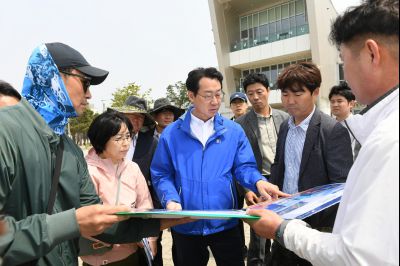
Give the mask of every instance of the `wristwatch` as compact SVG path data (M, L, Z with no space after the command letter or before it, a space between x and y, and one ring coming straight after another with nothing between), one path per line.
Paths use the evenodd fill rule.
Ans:
M291 221L289 220L283 220L283 221L279 226L275 233L275 241L277 241L281 246L285 247L284 240L284 232L288 223Z

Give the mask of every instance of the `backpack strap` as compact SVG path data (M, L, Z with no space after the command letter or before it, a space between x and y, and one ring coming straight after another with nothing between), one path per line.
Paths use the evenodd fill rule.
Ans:
M60 143L59 143L56 155L56 159L55 166L52 178L52 183L51 187L49 200L47 210L47 214L51 215L52 214L57 192L61 170L63 155L64 145L63 140L64 139L60 138Z

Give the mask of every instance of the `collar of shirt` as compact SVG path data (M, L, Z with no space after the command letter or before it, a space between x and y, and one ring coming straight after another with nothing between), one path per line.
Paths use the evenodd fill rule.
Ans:
M347 128L346 122L344 122L348 119L350 119L354 116L351 112L348 117L344 120L340 121L336 120L338 122L343 125L343 126Z
M273 109L269 106L270 111L268 116L265 116L254 111L258 119L259 118L270 118L272 115Z
M309 125L312 117L314 115L316 108L315 104L313 110L306 119L305 119L298 125L297 126L295 125L293 116L292 115L288 121L289 129L293 129L297 127L302 129L303 131L307 131Z
M196 138L203 144L204 148L208 140L214 133L215 132L214 127L214 117L205 122L195 116L191 112L191 117L190 126L192 135L196 137Z
M156 128L154 131L154 136L158 141L160 139L161 133L158 132Z
M399 107L399 92L398 88L397 88L384 98L377 103L372 106L369 110L362 115L360 114L355 115L352 117L345 120L349 128L350 128L361 145L363 145L365 141L371 133L381 121L391 113L398 111Z
M130 161L131 159L132 161L135 150L136 144L138 137L138 133L136 133L136 134L132 136L132 140L130 146L130 147L125 157L125 159Z

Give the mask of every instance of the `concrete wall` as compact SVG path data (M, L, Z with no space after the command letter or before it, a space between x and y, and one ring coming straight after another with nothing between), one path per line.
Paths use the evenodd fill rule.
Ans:
M291 38L262 45L230 53L230 66L233 67L244 68L248 67L252 65L266 65L276 63L281 60L273 60L275 59L292 55L309 52L311 48L310 43L310 37L308 34Z
M287 1L267 0L259 0L255 2L248 0L209 0L209 5L219 66L219 69L224 76L224 81L223 86L226 93L225 102L226 107L229 108L229 95L236 90L239 84L241 70L281 63L304 58L312 57L313 62L317 64L321 70L323 83L322 82L320 97L318 104L322 111L330 114L328 96L330 88L339 82L338 63L339 62L337 49L329 43L328 37L330 30L331 21L336 18L337 13L330 0L306 0L309 27L310 33L303 35L246 49L234 52L230 52L232 43L236 40L240 40L240 29L239 20L240 16L249 14ZM274 91L271 96L271 103L280 104L280 95L279 91Z
M338 64L338 53L336 47L329 43L329 39L330 27L333 20L337 17L337 13L330 0L306 0L310 33L310 37L312 56L313 62L318 65L321 71L322 78L322 82L320 90L320 95L318 104L320 109L326 113L330 114L329 100L328 97L330 88L338 83L339 79Z

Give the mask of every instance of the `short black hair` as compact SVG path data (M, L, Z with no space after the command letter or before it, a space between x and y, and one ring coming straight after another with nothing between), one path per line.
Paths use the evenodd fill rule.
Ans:
M329 94L329 101L335 95L343 96L348 102L355 101L355 96L352 92L351 89L346 82L341 82L340 84L332 87Z
M294 92L304 91L303 86L307 88L312 95L316 89L320 87L322 80L321 73L317 66L310 62L302 62L300 63L292 64L284 69L279 76L277 80L277 85L279 89L283 92L287 90Z
M243 82L243 88L246 93L247 91L247 87L253 84L258 83L262 84L268 91L269 87L269 81L265 74L261 73L249 73L245 78Z
M121 129L123 123L126 125L131 136L133 128L131 123L129 119L125 115L120 113L113 110L108 110L101 114L93 120L90 126L87 134L90 141L97 154L101 154L105 149L106 144L110 139L112 137L118 134Z
M0 95L13 97L19 99L17 100L21 100L21 96L17 90L10 84L2 80L0 80Z
M210 68L198 68L193 70L189 72L186 82L186 86L188 91L192 91L195 95L197 95L199 88L199 81L204 77L212 79L216 79L220 82L222 90L222 86L223 76L216 68L212 67L208 67Z
M355 37L371 34L379 36L395 36L399 37L399 0L367 0L359 6L347 9L343 15L337 17L331 27L330 39L332 43L338 46L344 43L348 43L355 39Z

